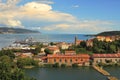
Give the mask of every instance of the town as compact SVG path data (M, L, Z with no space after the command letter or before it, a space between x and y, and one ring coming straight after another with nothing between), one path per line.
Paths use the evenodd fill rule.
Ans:
M21 62L18 60L23 59L21 60L27 59L31 59L38 62L37 63L37 64L42 67L46 67L47 66L51 67L53 66L58 67L75 66L82 66L99 65L103 65L101 66L108 65L116 65L120 66L120 36L97 36L91 39L85 40L79 40L76 35L73 43L61 42L37 42L32 39L34 38L28 38L24 40L20 41L15 41L14 43L7 47L5 47L2 49L3 51L7 50L11 50L13 51L15 56L15 61L17 62ZM33 64L30 65L29 63L22 66L33 66Z

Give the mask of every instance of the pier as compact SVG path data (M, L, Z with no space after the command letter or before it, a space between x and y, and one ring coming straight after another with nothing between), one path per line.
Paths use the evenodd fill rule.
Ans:
M100 67L96 66L93 66L93 68L102 74L106 76L110 76L110 73L109 73Z
M98 66L93 66L93 68L102 74L107 77L108 80L119 80L119 79L115 77L110 75L111 74L102 68Z

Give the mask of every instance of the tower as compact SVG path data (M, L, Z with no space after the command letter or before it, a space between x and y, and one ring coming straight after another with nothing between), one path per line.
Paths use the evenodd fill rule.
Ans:
M76 46L77 42L77 36L75 36L75 41L74 43Z

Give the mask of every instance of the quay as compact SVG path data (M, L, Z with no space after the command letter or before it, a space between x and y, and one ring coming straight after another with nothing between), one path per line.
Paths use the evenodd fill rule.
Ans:
M105 76L110 76L110 73L109 73L100 67L98 66L93 66L93 68Z
M93 68L105 76L106 76L108 80L120 80L118 78L111 76L109 72L108 72L102 68L98 66L93 66Z
M108 76L107 79L110 80L120 80L118 79L117 78L112 76Z

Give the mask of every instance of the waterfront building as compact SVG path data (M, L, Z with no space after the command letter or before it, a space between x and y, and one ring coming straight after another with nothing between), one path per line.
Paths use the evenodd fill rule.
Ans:
M84 54L72 55L58 54L54 54L52 55L47 55L47 62L51 64L59 63L59 65L64 64L69 65L67 66L71 66L73 64L78 64L80 66L89 66L90 56L88 54Z
M120 53L115 53L117 54L112 53L114 54L93 54L92 59L93 57L93 64L95 65L101 63L107 64L112 63L118 63L119 62L120 64Z
M65 55L76 55L76 52L73 50L66 50L65 53Z

